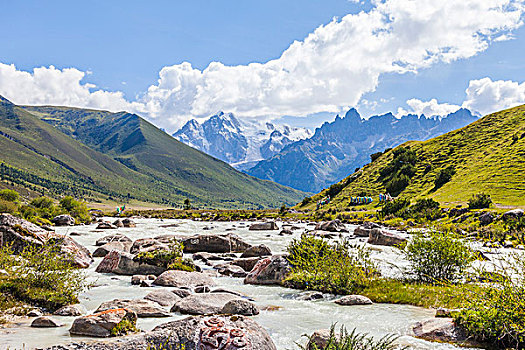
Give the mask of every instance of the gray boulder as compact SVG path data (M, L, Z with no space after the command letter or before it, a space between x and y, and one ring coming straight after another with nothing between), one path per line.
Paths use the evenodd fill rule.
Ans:
M50 221L57 226L71 226L75 225L75 219L69 215L60 215L56 216Z
M250 225L249 228L249 230L254 231L261 231L278 230L279 228L277 224L275 222L271 221L269 222L255 223Z
M166 268L139 262L134 260L134 255L121 251L113 250L106 255L97 267L95 271L101 273L113 273L121 275L159 275L166 271Z
M335 300L334 302L339 305L349 306L354 305L370 305L374 303L367 297L360 295L347 295Z
M179 312L183 314L202 315L220 313L227 302L234 299L239 299L238 296L228 293L200 293L198 294L194 294L182 299L175 303L171 310L173 312Z
M328 345L329 339L330 341L331 330L327 329L319 329L321 330L316 330L310 337L306 347L307 350L318 349L326 349L324 348ZM337 333L336 337L340 336Z
M37 318L31 323L31 327L42 328L47 328L60 327L64 325L50 317L44 316L42 316Z
M484 226L487 225L491 224L494 220L495 218L493 214L489 212L483 212L478 218L480 222L480 224Z
M463 331L455 325L452 318L434 318L426 321L416 323L416 324L413 328L413 332L415 337L431 341L448 342L462 342L467 339Z
M107 222L101 222L97 225L96 229L100 230L111 229L117 229L117 227L111 223Z
M19 253L28 247L35 247L42 246L46 239L48 232L40 227L10 214L5 214L0 214L0 246L4 246L9 245L14 253Z
M109 243L114 242L132 243L132 240L126 236L122 234L116 233L118 234L111 234L97 240L95 244L97 246L102 246Z
M243 252L252 246L251 245L242 240L239 236L229 233L230 234L216 235L207 234L205 235L196 235L182 239L182 243L184 244L184 253L195 253L199 252L218 253Z
M73 323L69 331L73 335L79 335L95 337L111 337L111 331L120 323L124 321L128 321L135 325L136 325L137 317L136 313L128 309L120 308L118 309L113 309L103 312L96 313L91 315L79 317ZM94 346L90 349L99 349L99 347Z
M372 229L367 228L363 226L357 226L359 227L355 228L354 233L353 231L354 235L355 235L359 237L369 237L370 233Z
M76 304L72 305L68 305L61 308L55 311L53 314L59 316L79 316L83 315L87 313L87 309L83 305L79 304Z
M170 291L181 298L184 298L192 294L190 290L181 288L177 288L172 290Z
M515 209L508 211L503 214L502 217L504 219L514 218L518 218L523 217L524 213L523 209Z
M283 255L274 255L274 256L260 260L254 267L247 276L244 281L245 284L274 285L280 285L291 270L291 266L287 260Z
M131 219L130 218L126 218L122 220L122 222L123 226L127 228L134 228L136 227L136 223Z
M345 225L339 220L336 220L338 219L327 222L322 222L318 223L315 227L315 230L327 231L332 232L348 232Z
M240 266L229 264L219 264L214 266L221 275L231 276L234 277L243 278L247 276L247 272L242 268Z
M93 253L93 257L103 257L107 255L110 251L115 250L129 253L131 248L132 244L131 242L125 242L113 241L98 247Z
M120 228L124 227L124 226L121 220L119 219L118 219L114 221L113 224L115 226L118 228Z
M131 310L136 313L137 317L141 318L156 317L167 317L172 316L167 310L163 308L157 303L151 300L139 299L129 300L131 299L115 299L110 301L104 302L97 308L96 313L114 309L118 309L125 308Z
M369 238L367 242L369 244L376 245L393 246L397 246L401 245L407 241L406 238L400 236L377 228L375 228L370 231Z
M181 297L171 291L170 291L163 289L157 289L147 294L144 298L145 300L149 300L155 302L164 307L168 307L171 308L175 303L181 299Z
M71 263L75 266L81 268L88 268L94 261L88 249L83 246L77 242L72 238L68 236L61 235L55 234L51 234L50 238L47 240L51 243L55 244L60 247L60 252L67 256Z
M263 244L258 245L250 247L241 255L241 258L259 257L272 255L271 251L269 247Z
M254 303L244 299L234 299L227 302L222 309L220 313L227 314L234 314L248 316L258 315L260 312L259 308Z
M197 272L190 272L175 270L168 270L160 275L153 283L155 285L171 287L183 288L194 288L198 286L215 286L215 283L210 277L203 273Z
M250 271L254 268L257 263L262 258L258 257L254 257L252 258L240 258L233 260L232 264L235 265L239 266L244 270L249 272Z

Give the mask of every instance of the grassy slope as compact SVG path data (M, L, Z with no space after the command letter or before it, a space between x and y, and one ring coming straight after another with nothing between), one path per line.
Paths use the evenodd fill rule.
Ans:
M148 186L135 187L135 191L146 191L152 198L171 203L181 203L187 197L199 205L228 208L241 207L247 208L260 207L277 207L284 203L293 205L305 195L301 192L267 181L256 179L237 171L225 163L183 144L136 115L123 112L119 113L63 107L23 107L28 111L70 136L126 165L128 171L141 174L147 178Z
M417 172L406 189L399 196L412 198L431 197L446 205L463 204L474 194L481 192L490 194L495 203L502 205L521 206L525 205L525 104L514 108L491 114L465 127L424 142L411 141L401 145L415 150L418 157ZM349 196L356 196L362 192L373 195L386 191L378 173L392 158L392 152L387 152L374 162L365 166L362 170L350 176L355 178L332 200L331 207L347 206ZM438 189L434 189L434 181L439 170L451 165L455 166L456 172L451 181ZM314 201L324 197L326 190L313 197ZM424 171L430 163L431 171ZM314 202L306 207L315 207Z

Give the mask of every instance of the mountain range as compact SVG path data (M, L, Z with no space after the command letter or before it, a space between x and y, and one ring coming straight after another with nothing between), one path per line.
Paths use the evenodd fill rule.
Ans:
M54 196L69 194L92 201L105 200L121 202L137 201L160 203L172 206L180 205L187 197L194 205L221 208L252 208L277 207L283 204L294 204L303 197L305 193L268 181L260 180L240 172L223 162L180 142L137 115L124 112L114 113L104 111L65 107L45 106L17 106L0 96L0 180Z
M363 119L355 109L351 109L342 117L337 116L333 122L327 122L315 130L314 135L309 138L290 143L283 148L280 152L265 160L260 161L252 168L245 170L246 173L259 178L269 180L307 192L317 192L330 185L341 180L369 161L371 154L393 147L410 140L425 140L465 126L479 119L468 110L461 109L444 117L429 117L413 115L407 115L397 118L391 113Z
M351 206L350 197L367 195L374 196L387 191L389 187L395 186L399 196L411 199L426 198L433 198L443 204L453 206L467 202L473 195L480 193L488 194L497 205L508 206L525 205L525 105L490 114L464 127L426 141L410 141L385 152L361 169L331 187L312 197L311 201L303 201L303 208L314 208L317 200L323 198L331 191L332 199L326 208Z
M183 127L173 134L176 139L219 159L229 163L237 169L244 170L251 168L259 161L270 158L282 150L285 146L298 140L310 137L313 133L307 128L296 128L284 125L238 119L231 113L220 112L201 122L194 119L187 122Z

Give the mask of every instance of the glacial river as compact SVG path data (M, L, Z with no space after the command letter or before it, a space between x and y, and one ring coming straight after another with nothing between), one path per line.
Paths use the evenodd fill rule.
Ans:
M378 304L363 306L339 306L332 301L337 297L327 294L323 300L309 301L296 300L301 291L274 286L265 286L245 285L242 278L216 276L215 280L219 286L250 296L261 309L267 306L278 306L276 311L263 311L253 319L267 329L271 337L279 350L299 349L295 342L305 343L304 334L310 334L317 329L328 328L334 323L377 337L394 334L399 336L398 342L413 349L454 349L459 348L449 344L433 343L413 338L410 334L413 323L434 317L434 310L402 305ZM191 235L196 234L235 233L251 244L265 244L270 247L273 253L284 252L288 243L307 229L314 228L304 223L293 223L301 228L292 235L278 236L279 231L248 231L249 222L200 222L185 220L136 219L137 228L120 228L116 230L95 230L96 225L57 228L57 232L65 234L76 232L81 235L72 237L92 252L96 249L94 241L109 234L118 232L126 235L133 240L165 234L175 234ZM93 340L93 338L70 336L68 330L75 317L51 316L65 325L58 328L30 328L31 317L7 328L0 329L0 349L30 349L64 343ZM154 289L167 287L142 287L131 285L131 276L124 276L96 273L95 268L103 258L96 258L94 264L86 270L89 280L96 286L79 296L81 302L91 313L103 302L117 298L122 299L135 299L143 297ZM371 246L372 250L371 256L378 261L384 274L395 274L397 270L396 266L403 266L404 262L395 248ZM175 312L171 318L139 318L138 327L143 330L149 330L162 323L186 317ZM364 244L364 238L354 239L355 243ZM175 228L161 226L177 224ZM351 232L356 226L347 225ZM212 268L208 266L200 265L207 270Z

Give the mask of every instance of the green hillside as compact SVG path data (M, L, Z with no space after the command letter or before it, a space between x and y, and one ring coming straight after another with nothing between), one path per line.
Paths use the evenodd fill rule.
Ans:
M259 180L241 173L224 163L182 144L136 115L125 113L116 113L59 107L19 107L0 97L0 146L3 151L0 155L0 176L2 180L52 195L72 194L89 200L102 199L123 202L135 200L173 205L182 204L185 198L190 198L193 204L209 207L233 208L276 207L284 203L293 204L303 196L301 192L267 181Z
M386 152L365 167L328 189L313 197L311 202L304 207L315 208L315 202L330 193L336 194L328 207L347 207L351 196L375 195L386 192L386 188L398 188L400 197L414 198L431 197L445 205L463 204L474 194L481 192L490 194L495 203L502 206L525 205L525 105L488 115L465 127L424 142L408 142L392 150ZM439 186L435 185L435 179L448 168L453 174L449 181ZM406 176L407 183L403 184L402 176Z

